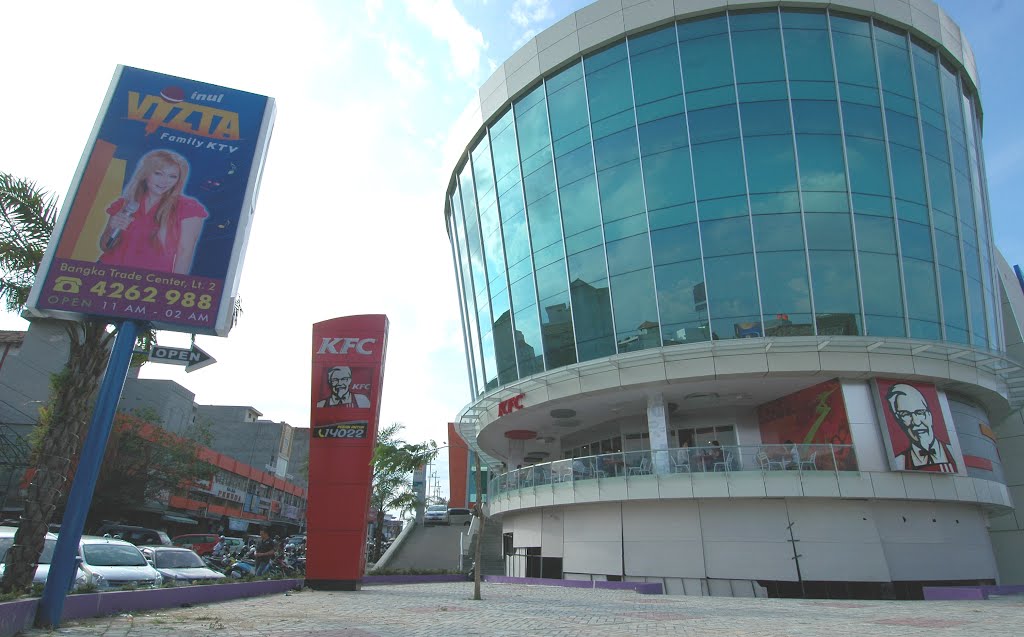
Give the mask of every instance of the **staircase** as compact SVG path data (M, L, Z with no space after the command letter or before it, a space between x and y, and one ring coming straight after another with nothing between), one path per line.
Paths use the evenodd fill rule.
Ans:
M481 575L505 575L505 568L503 552L503 538L501 519L487 518L482 536L481 555Z

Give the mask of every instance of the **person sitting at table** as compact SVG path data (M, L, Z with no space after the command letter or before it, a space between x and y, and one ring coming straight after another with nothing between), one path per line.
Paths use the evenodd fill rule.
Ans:
M703 452L700 457L702 465L704 471L712 471L716 463L723 462L724 455L719 440L713 440L710 447Z
M799 447L791 440L787 439L784 444L785 444L788 450L788 456L789 454L787 469L791 468L795 469L799 467L801 461Z

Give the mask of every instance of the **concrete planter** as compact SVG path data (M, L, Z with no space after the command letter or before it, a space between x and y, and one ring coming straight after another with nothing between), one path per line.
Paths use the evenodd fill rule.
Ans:
M454 582L467 581L467 576L459 574L439 574L437 575L368 575L363 577L361 581L363 585L396 584L431 583Z

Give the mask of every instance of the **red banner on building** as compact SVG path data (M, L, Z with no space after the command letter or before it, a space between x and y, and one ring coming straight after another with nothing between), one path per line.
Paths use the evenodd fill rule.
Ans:
M367 524L366 513L370 506L371 488L371 461L376 439L388 328L386 315L361 315L334 319L313 325L308 507L307 516L307 584L314 588L329 590L357 590L365 569Z
M757 410L761 439L763 444L840 445L828 454L834 453L839 468L852 468L852 460L848 460L852 443L850 429L840 381L832 379L759 406ZM830 458L826 463L831 464Z

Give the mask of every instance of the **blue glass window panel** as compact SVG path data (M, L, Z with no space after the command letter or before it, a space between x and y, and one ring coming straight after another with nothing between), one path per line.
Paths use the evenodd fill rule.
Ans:
M860 104L844 102L842 108L845 133L848 137L852 136L870 138L878 140L884 140L884 131L881 116L881 110L877 107Z
M924 204L897 199L897 213L901 220L910 221L921 224L928 224L928 209Z
M787 87L784 82L764 82L760 83L741 84L737 86L737 90L740 102L743 103L766 101L775 101L787 99L788 95Z
M555 158L555 165L559 186L564 187L586 177L593 175L594 171L593 151L589 144Z
M643 105L638 105L635 110L637 122L643 124L671 116L681 114L684 109L684 101L682 95L677 95L655 102Z
M592 122L592 133L595 140L614 134L627 129L632 129L635 137L635 116L633 110L627 110L608 117L603 119Z
M826 15L823 11L805 10L796 10L787 8L782 11L782 23L787 32L791 29L818 29L822 30L827 29L828 24Z
M506 252L506 258L510 267L515 264L528 259L530 256L530 245L524 215L519 215L505 221L502 225L502 230L504 237Z
M848 15L843 15L832 13L830 16L830 21L831 27L834 32L851 34L870 37L870 22L866 19Z
M539 269L545 266L560 260L565 257L565 248L560 241L556 244L552 244L546 248L541 248L534 251L534 265Z
M760 314L755 276L753 254L734 254L736 255L708 258L704 258L710 313L720 338L731 338L735 336L731 325L732 319L754 317L755 322ZM719 331L716 319L728 319L729 329Z
M794 81L790 83L790 95L793 100L822 100L827 101L836 99L835 85L832 81L823 82Z
M956 236L937 230L934 232L939 264L945 266L952 268L958 271L961 269L961 262L959 248L959 243Z
M891 194L884 141L864 138L848 137L846 141L851 185L852 192L870 194L887 197Z
M712 199L743 194L746 190L744 177L741 148L739 140L728 140L694 146L692 151L696 178L696 189L699 199Z
M789 105L787 101L765 101L763 102L748 103L740 102L740 109L744 138L765 135L789 135L792 131Z
M702 265L699 259L657 267L655 273L659 306L664 340L666 344L706 341L710 336L707 326L707 305Z
M958 232L957 227L956 220L954 215L935 210L933 213L934 226L937 231L941 231L956 236Z
M863 86L846 83L840 84L840 96L844 104L858 104L867 106L880 107L881 101L878 90L876 86Z
M577 362L574 335L569 304L569 295L567 291L550 298L541 304L542 339L544 346L544 353L547 369L553 369Z
M749 83L779 81L784 81L786 70L783 62L782 47L777 14L773 13L768 17L776 22L766 29L754 31L733 31L732 40L736 79L738 83Z
M642 180L639 161L636 160L602 171L599 176L600 199L603 218L607 222L632 216L645 211Z
M612 318L608 287L605 280L598 286L591 285L575 279L570 288L573 306L574 326L579 358L581 362L615 354L615 342L612 325Z
M538 251L554 244L561 244L562 234L556 198L553 193L530 205L528 211L531 236L534 250Z
M694 201L691 167L688 149L684 148L646 157L643 161L643 170L646 187L648 208L652 210Z
M656 210L649 210L648 215L649 224L651 229L656 229L672 227L682 224L694 222L696 219L696 206L692 203L685 204Z
M830 135L797 135L797 141L801 186L804 191L846 191L845 169L843 161L842 146L839 136Z
M930 261L923 261L916 259L903 257L904 276L906 281L906 291L908 312L911 319L938 323L938 304L934 266ZM910 334L914 336L913 327Z
M652 51L669 46L674 46L678 40L674 29L672 25L636 36L629 37L629 48L631 59L647 52Z
M623 42L587 56L584 63L585 72L589 75L592 73L611 67L625 60L627 52L625 43Z
M682 93L682 87L678 55L674 35L669 28L662 32L673 35L671 42L658 48L640 54L636 53L636 41L645 37L630 39L631 56L630 60L635 100L638 105L652 103Z
M932 260L931 232L928 226L899 219L901 249L904 257L928 261Z
M734 36L738 33L768 29L773 29L778 30L779 26L779 18L777 10L773 8L765 10L747 11L740 13L731 13L729 16L730 24L730 28Z
M939 129L927 123L922 126L926 152L930 156L945 163L949 163L949 156L946 136L944 127Z
M805 220L808 246L812 250L842 250L847 251L853 249L852 234L850 219L850 215L843 213L805 213Z
M769 215L754 217L755 242L758 253L774 251L804 250L803 228L801 215L791 213L787 214Z
M690 223L685 225L655 231L651 232L651 240L655 265L659 266L682 261L697 259L701 258L700 245L700 239L696 223Z
M893 217L891 196L880 196L854 193L852 197L854 210L859 214Z
M788 192L764 193L754 193L749 196L750 202L750 210L752 215L769 215L790 212L800 212L800 207L799 196L797 192L790 191Z
M929 187L932 207L935 211L950 214L955 213L954 198L949 165L928 155L927 160Z
M987 347L987 330L984 301L981 283L976 279L968 278L968 295L970 299L969 308L972 325L972 344L981 347Z
M541 329L537 313L536 304L515 313L516 343L516 349L520 376L524 377L543 371L543 348L541 336Z
M840 130L837 103L832 101L793 100L793 115L797 133L811 133L838 134Z
M647 219L645 214L639 214L623 219L604 223L605 242L610 242L634 236L638 234L647 233Z
M896 243L892 218L858 214L856 218L856 226L858 250L862 253L869 252L896 255Z
M669 150L688 147L686 123L685 117L681 114L639 125L640 150L642 155L646 156Z
M563 219L563 230L566 237L600 225L600 216L598 206L598 197L596 185L593 174L569 186L560 189L560 197Z
M682 22L677 25L678 31L678 36L680 40L686 40L702 38L715 35L728 33L728 27L725 14L712 17Z
M859 314L856 268L852 251L829 251L813 249L809 252L816 314Z
M872 43L870 38L844 33L837 31L836 26L841 20L833 19L833 43L839 83L871 87L877 86L877 80Z
M616 328L616 340L619 352L632 351L662 346L660 331L657 326L658 312L655 300L655 288L652 270L648 268L612 277L611 282L614 316Z
M806 212L849 212L849 207L847 194L842 192L817 192L809 190L802 193L803 207Z
M874 336L897 337L906 337L906 330L903 317L891 317L868 314L866 314L867 325L866 334Z
M629 68L626 62L622 61L599 71L587 74L587 92L591 113L591 120L595 123L612 116L627 111L632 111L633 105L630 85ZM630 112L630 120L634 116Z
M557 140L588 125L588 118L584 86L580 78L581 66L577 64L547 80L549 117L553 139ZM572 81L563 84L562 78L575 77Z
M759 253L757 260L761 290L762 309L766 318L776 315L811 313L810 290L807 278L807 267L806 254L802 251L795 251Z
M722 86L686 94L686 102L688 110L693 111L736 103L736 93L733 84Z
M533 170L529 172L525 172L527 165L525 161L523 165L524 173L523 183L527 198L527 203L529 204L555 191L555 180L549 150L543 153L538 153L537 157L544 154L546 161L538 166Z
M637 143L637 133L635 128L631 127L622 131L600 139L596 139L594 143L594 149L597 165L599 171L636 159L640 155Z
M908 148L915 149L920 149L920 139L918 129L918 119L914 116L910 116L895 112L887 108L885 113L890 142L901 145Z
M833 82L833 64L828 32L823 30L814 30L792 29L786 28L785 35L786 60L790 81L808 81Z
M792 136L772 136L752 137L745 139L745 154L749 189L751 193L767 193L797 190L796 167Z
M692 142L696 144L739 137L739 128L737 110L734 104L695 111L691 110L688 114L689 126Z
M565 242L565 248L566 254L571 255L585 251L602 244L602 232L600 227L597 226L566 237Z
M902 324L904 313L898 259L894 254L876 253L863 253L859 262L864 298L864 310L865 314L898 318ZM871 334L878 334L874 330L873 323L869 321L868 327ZM904 335L905 329L901 327L898 335Z
M922 157L920 151L895 144L890 144L890 152L892 164L893 181L897 198L921 204L926 204Z
M649 239L648 235L644 234L607 243L608 272L614 276L642 269L650 269L652 265Z
M568 287L568 284L564 260L559 260L545 266L537 268L536 278L537 286L537 294L543 305L546 301L565 293Z
M963 330L967 330L967 311L964 293L964 283L962 274L957 268L939 267L943 309L943 316L945 324Z
M728 35L715 35L694 40L680 42L680 51L683 73L683 84L687 94L706 89L733 85L733 75ZM683 31L690 23L681 23L679 28L681 36Z
M747 196L739 195L741 196L727 197L709 200L703 200L700 202L699 213L702 221L708 221L716 219L721 219L740 216L747 217L748 213Z
M751 230L749 217L736 217L732 218L709 221L701 221L700 227L704 258L752 252L751 235Z
M879 39L877 50L882 86L885 92L912 99L914 95L914 91L908 57L906 49L895 47ZM884 33L886 29L878 29L876 33Z
M533 264L530 259L525 259L513 264L509 264L509 280L514 284L528 277L532 277L533 269Z

